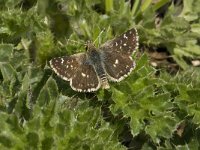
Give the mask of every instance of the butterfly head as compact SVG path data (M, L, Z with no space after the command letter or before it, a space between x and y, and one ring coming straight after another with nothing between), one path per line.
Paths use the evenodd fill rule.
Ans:
M87 41L85 45L87 53L88 52L89 53L94 50L96 50L95 45L91 42L93 41Z

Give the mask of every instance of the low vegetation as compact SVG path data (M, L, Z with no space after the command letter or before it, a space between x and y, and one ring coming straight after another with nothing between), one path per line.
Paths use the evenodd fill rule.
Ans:
M46 0L42 1L22 0L0 1L0 37L1 41L0 48L0 149L67 149L71 150L82 149L106 150L131 149L189 149L193 150L200 149L200 42L200 0L161 0L157 1L149 0L137 0L133 1L117 0L84 0ZM139 49L133 56L137 64L135 69L128 78L118 83L110 83L111 87L109 90L102 90L92 93L79 93L72 90L68 83L57 77L50 68L48 62L51 58L85 51L84 44L87 40L95 41L96 47L133 27L137 27L140 36ZM98 37L99 33L105 31Z

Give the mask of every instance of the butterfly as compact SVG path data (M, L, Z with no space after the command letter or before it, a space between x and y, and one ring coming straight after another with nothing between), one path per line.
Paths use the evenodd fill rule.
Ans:
M135 62L132 58L133 51L135 52L139 45L139 40L138 33L136 28L132 28L116 38L112 39L113 40L108 41L98 48L95 47L91 42L87 42L86 51L85 53L78 53L70 56L66 56L54 58L50 60L50 65L54 72L63 79L70 82L70 85L73 90L80 92L92 92L97 91L101 86L104 90L110 88L108 81L118 82L122 80L129 75L136 66Z

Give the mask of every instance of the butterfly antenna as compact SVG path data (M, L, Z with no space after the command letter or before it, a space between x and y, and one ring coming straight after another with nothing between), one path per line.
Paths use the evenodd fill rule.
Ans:
M68 42L75 44L73 45L78 44L82 44L80 45L84 44L84 42L76 41L77 40L66 39L68 45L70 43Z
M104 30L102 30L94 41L93 43L95 43L99 38L102 34L104 31L105 33L105 28L102 29Z

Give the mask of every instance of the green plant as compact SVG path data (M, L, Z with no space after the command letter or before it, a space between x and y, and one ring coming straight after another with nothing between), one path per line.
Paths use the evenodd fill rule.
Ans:
M0 149L125 149L200 149L200 132L199 128L200 120L199 100L200 86L200 69L191 67L187 60L199 59L200 55L199 50L199 0L184 0L182 5L176 5L168 0L161 0L153 5L151 0L140 1L136 0L133 5L123 0L116 1L110 0L103 2L99 0L95 1L89 0L68 0L40 1L34 2L27 0L20 0L16 1L0 1L0 36L1 40L0 51ZM183 70L178 71L175 75L169 74L166 70L156 69L149 65L149 59L145 53L138 58L137 54L133 56L136 61L136 67L129 77L119 83L111 83L111 90L100 90L95 93L78 93L71 90L69 84L58 77L51 70L47 62L53 57L73 54L84 50L84 41L89 39L95 41L97 46L132 27L137 26L140 37L140 48L160 47L168 51L177 63ZM158 26L154 25L156 15L162 7L167 7L166 12ZM104 28L105 32L96 41L97 36Z

